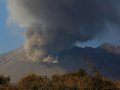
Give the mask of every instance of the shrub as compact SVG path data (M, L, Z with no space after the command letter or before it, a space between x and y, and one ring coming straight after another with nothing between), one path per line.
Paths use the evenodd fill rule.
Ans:
M78 72L63 74L65 75L54 75L50 78L49 78L45 76L40 76L33 74L31 74L27 76L22 78L21 80L14 84L10 84L10 80L9 77L0 76L0 90L120 90L120 89L117 89L118 83L112 81L105 78L98 72L96 72L96 74L92 76L88 75L84 70L80 69Z
M5 77L1 75L0 76L0 85L7 84L11 83L10 82L10 77L8 76L9 77Z

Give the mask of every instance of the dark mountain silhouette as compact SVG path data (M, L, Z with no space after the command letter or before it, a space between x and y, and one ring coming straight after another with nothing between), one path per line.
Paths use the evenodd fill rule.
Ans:
M120 55L120 46L116 45L113 45L105 43L102 45L101 44L101 48L105 49L106 50L111 53L114 53Z
M116 50L120 50L115 48L115 52L111 51L111 48L109 49L107 47L109 47L109 45L108 43L107 46L103 45L101 47L95 48L88 47L84 48L77 47L73 47L64 51L60 52L58 55L58 63L48 63L32 62L30 61L26 58L24 53L21 48L19 49L17 49L6 54L1 55L0 58L0 74L10 75L13 82L14 81L18 80L26 74L30 72L33 72L41 75L45 75L50 76L56 73L60 73L60 74L64 73L79 70L77 69L82 68L84 69L90 74L94 73L97 70L101 72L104 76L114 79L120 79L120 69L119 71L120 65L120 56L117 52ZM110 45L110 48L111 46L112 48L112 45Z
M119 71L120 65L120 55L116 54L116 51L115 53L111 52L107 52L109 51L105 49L100 47L96 48L92 48L88 47L85 48L75 47L69 50L67 50L61 53L60 58L61 62L60 60L59 64L62 68L63 67L67 68L68 70L73 69L71 70L76 70L76 68L78 69L79 67L83 67L84 69L91 70L94 72L95 70L99 70L103 75L110 77L114 79L120 79L120 69Z

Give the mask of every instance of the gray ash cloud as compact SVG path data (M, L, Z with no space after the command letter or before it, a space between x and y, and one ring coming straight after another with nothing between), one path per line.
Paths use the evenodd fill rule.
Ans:
M118 0L8 0L9 19L13 22L18 24L26 29L26 41L24 45L24 48L26 52L27 56L34 60L46 60L46 58L53 59L56 54L57 53L66 49L74 45L76 41L82 42L86 42L93 39L97 38L99 39L104 37L105 33L109 32L109 28L108 23L110 23L119 27L120 21L120 9L119 11L120 5L120 1ZM120 33L120 31L118 27L117 29L113 29L110 33L114 32Z

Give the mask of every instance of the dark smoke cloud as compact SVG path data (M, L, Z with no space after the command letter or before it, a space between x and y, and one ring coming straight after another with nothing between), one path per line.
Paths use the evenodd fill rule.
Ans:
M26 52L28 56L32 56L30 58L34 59L35 60L44 60L46 61L53 58L57 53L65 49L70 47L75 44L76 41L83 42L85 42L91 40L95 38L99 38L103 37L104 33L107 33L109 30L108 26L106 22L109 22L118 26L119 26L120 22L120 10L119 12L120 5L120 1L118 0L8 0L9 9L10 19L17 23L21 26L27 29L26 36L26 42L24 46ZM111 31L115 31L120 34L120 29L116 29ZM46 57L48 58L43 58Z

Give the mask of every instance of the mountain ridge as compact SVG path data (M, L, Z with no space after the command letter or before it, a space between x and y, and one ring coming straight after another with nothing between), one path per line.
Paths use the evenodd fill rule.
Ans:
M99 47L102 48L108 51L109 52L114 53L120 55L120 46L118 45L114 45L106 43L105 43Z
M83 48L77 47L73 47L71 48L66 50L59 53L59 57L56 59L58 59L58 63L53 63L31 62L25 55L25 54L21 48L14 50L6 54L4 54L0 55L0 74L10 75L13 81L19 80L21 77L30 72L37 73L41 75L45 75L50 76L56 73L60 73L60 74L64 73L79 70L77 69L81 68L85 69L87 72L91 73L93 73L97 70L101 72L104 76L114 79L120 79L120 70L117 69L120 68L120 55L113 52L108 52L108 50L102 47L94 48L89 47Z

